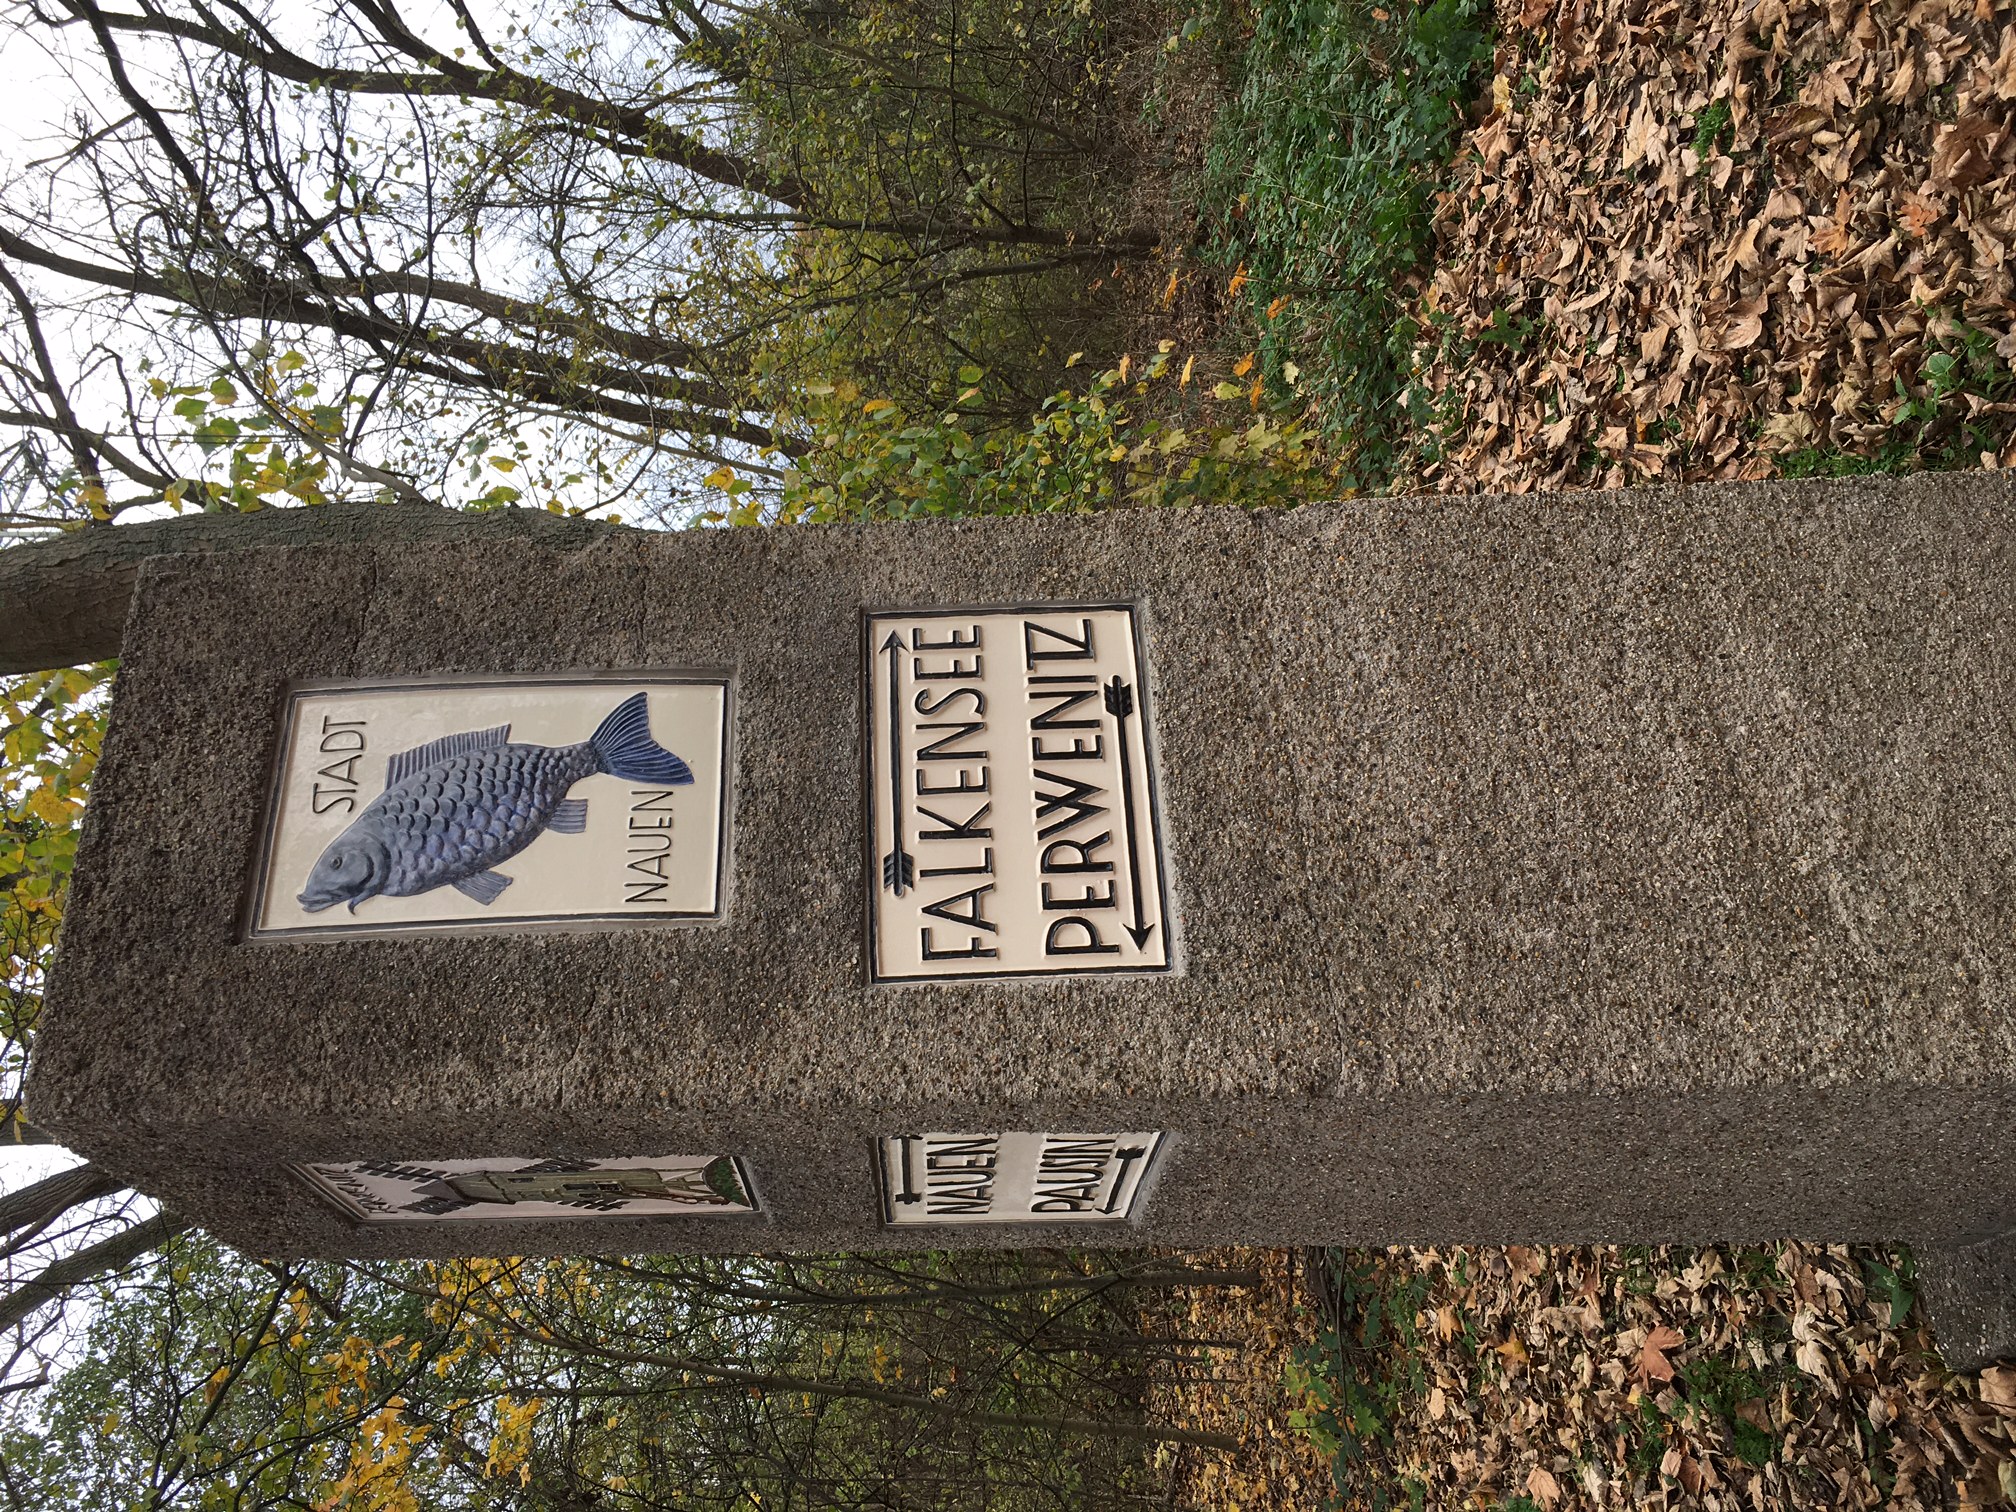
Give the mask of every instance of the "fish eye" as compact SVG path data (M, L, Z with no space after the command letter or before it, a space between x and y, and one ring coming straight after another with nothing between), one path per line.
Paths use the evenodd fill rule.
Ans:
M340 854L331 860L331 869L340 871L344 868L347 858Z

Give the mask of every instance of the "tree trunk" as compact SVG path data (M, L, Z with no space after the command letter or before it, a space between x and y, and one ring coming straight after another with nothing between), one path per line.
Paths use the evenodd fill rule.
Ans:
M163 520L117 525L96 525L0 551L0 674L24 673L103 659L117 654L139 563L152 556L315 544L394 545L450 541L530 540L580 546L633 528L522 509L465 513L429 505L333 503L305 508L271 508L247 514L194 513Z
M79 1204L123 1190L125 1185L88 1163L48 1177L0 1197L0 1234L10 1234L20 1228L44 1223Z
M738 1368L689 1358L625 1350L543 1329L537 1337L607 1361L677 1370L698 1379L789 1396L802 1395L859 1400L972 1423L1153 1443L1188 1444L1206 1448L1234 1450L1238 1442L1228 1435L1169 1426L1081 1419L1061 1414L1021 1414L975 1410L959 1403L852 1381L829 1381ZM666 1389L656 1385L650 1387L589 1389L578 1392L582 1400L652 1394ZM523 1326L510 1322L515 1331L526 1332Z
M43 1305L61 1300L68 1289L121 1268L167 1242L188 1227L183 1221L164 1212L56 1261L34 1277L0 1299L0 1330L15 1327Z

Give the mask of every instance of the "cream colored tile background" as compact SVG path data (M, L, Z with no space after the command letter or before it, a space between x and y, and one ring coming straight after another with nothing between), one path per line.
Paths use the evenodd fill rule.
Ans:
M909 1204L898 1199L905 1189L905 1139L891 1136L878 1140L888 1222L894 1226L982 1223L1068 1223L1109 1222L1129 1217L1158 1156L1162 1134L1138 1131L1098 1134L1007 1132L992 1134L929 1133L910 1137L910 1187L921 1199ZM992 1146L987 1212L945 1211L946 1199L964 1206L952 1193L973 1187L973 1163L986 1157L966 1152L982 1140ZM1082 1152L1095 1147L1104 1152L1096 1178L1086 1178L1081 1171L1095 1160ZM1063 1168L1044 1172L1045 1154L1054 1156ZM1122 1161L1120 1151L1139 1150L1139 1157ZM1087 1204L1074 1210L1065 1203L1076 1200Z
M443 1214L405 1211L418 1195L416 1181L361 1171L368 1161L308 1165L294 1168L314 1186L363 1222L457 1222L563 1218L589 1221L603 1217L684 1216L745 1216L757 1210L754 1206L681 1202L642 1198L625 1202L621 1208L604 1213L554 1202L476 1203ZM591 1171L646 1169L653 1170L668 1182L697 1181L716 1156L663 1155L607 1158L591 1162ZM535 1163L534 1157L496 1157L485 1159L415 1162L430 1169L456 1175L478 1172L517 1171ZM747 1174L738 1165L737 1177L747 1192Z
M1160 851L1147 736L1150 697L1129 611L1123 607L1048 607L922 615L876 614L867 623L870 800L875 858L870 874L875 972L882 980L1162 970L1170 964L1170 922L1164 917ZM1040 731L1046 751L1070 751L1075 740L1102 741L1102 760L1043 760L1034 755L1030 720L1055 705L1031 694L1035 674L1089 678L1098 689L1116 676L1133 686L1138 711L1129 721L1127 755L1137 803L1134 833L1125 838L1117 721L1103 709L1103 691L1061 717L1099 720L1098 730ZM1116 841L1097 854L1115 868L1108 873L1041 876L1039 830L1070 814L1061 810L1039 820L1042 803L1063 789L1036 779L1039 769L1098 785L1106 816L1064 829L1056 838L1080 841L1109 830ZM903 832L918 869L916 886L899 899L879 871L893 844L889 719L889 656L883 645L893 631L907 647L898 661ZM1119 946L1113 954L1049 954L1045 933L1075 911L1043 907L1044 881L1056 899L1112 890L1121 907L1075 909L1094 923L1101 943ZM1026 664L1025 622L1077 637L1091 623L1094 657ZM923 723L958 724L974 720L975 698L954 696L962 687L984 697L986 730L947 749L987 753L970 759L917 761L923 743L948 737L946 728L922 730ZM991 803L988 840L921 840L927 808L955 822L968 819L982 803ZM993 932L928 914L925 908L991 882L980 901ZM1144 916L1153 932L1138 946L1122 927L1133 919L1126 845L1136 847ZM972 959L929 959L923 954L926 928L934 950L962 949L979 940L996 954ZM992 875L929 877L930 869L979 867L992 852ZM928 787L986 784L985 793L917 794L920 773ZM953 637L980 644L970 649L942 649ZM1038 635L1039 649L1055 653L1063 643ZM1089 944L1082 932L1069 928L1063 938Z
M290 738L269 824L265 875L252 933L339 935L386 927L477 926L714 914L719 905L726 692L722 682L595 680L304 690L289 701ZM390 757L444 736L509 724L513 744L571 745L585 740L624 699L645 691L653 738L688 763L696 779L688 786L658 790L600 773L577 782L568 796L588 800L587 829L581 834L543 833L497 870L514 880L488 907L447 885L409 897L377 897L311 914L296 899L320 854L383 792ZM664 833L674 837L662 893L644 886L659 879L630 865L650 865ZM351 765L342 724L362 719L362 757ZM355 791L354 809L330 802L336 791ZM671 830L650 827L669 813Z

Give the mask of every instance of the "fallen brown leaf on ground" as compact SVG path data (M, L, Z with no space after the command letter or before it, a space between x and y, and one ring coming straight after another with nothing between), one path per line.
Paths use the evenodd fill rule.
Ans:
M1972 340L1974 357L2008 368L2016 355L2011 249L2016 240L2016 26L2007 0L1567 0L1546 8L1500 0L1497 75L1437 218L1436 269L1414 312L1424 328L1416 378L1432 418L1404 490L1522 490L1771 475L1788 456L1870 456L1892 439L1905 404L1932 396L1939 418L1913 416L1912 449L1946 453L1942 465L2015 464L2007 404L1939 382L1928 360Z
M1320 1323L1301 1279L1298 1251L1229 1248L1187 1258L1208 1269L1261 1271L1266 1284L1259 1288L1202 1289L1181 1295L1172 1308L1143 1322L1149 1333L1172 1339L1224 1341L1189 1371L1180 1388L1165 1391L1149 1404L1150 1419L1235 1436L1241 1447L1231 1456L1190 1449L1161 1452L1174 1471L1166 1508L1242 1512L1313 1512L1324 1507L1332 1482L1329 1467L1307 1436L1290 1424L1289 1414L1303 1404L1288 1389L1287 1370L1296 1350L1314 1343Z
M1343 1344L1318 1345L1325 1310L1305 1264L1285 1251L1234 1251L1209 1257L1214 1266L1265 1270L1267 1288L1195 1294L1157 1325L1173 1337L1244 1340L1244 1348L1215 1350L1187 1384L1151 1406L1164 1420L1235 1433L1243 1447L1234 1455L1185 1452L1165 1506L1173 1509L1319 1509L1331 1504L1331 1474L1288 1418L1321 1416L1310 1396L1283 1387L1314 1360L1357 1382L1351 1431L1363 1454L1345 1462L1343 1508L1491 1509L1700 1508L1707 1512L1796 1512L1881 1507L1903 1511L2016 1504L2016 1367L1955 1375L1941 1364L1897 1252L1788 1244L1745 1248L1486 1248L1344 1251ZM1638 1371L1650 1350L1670 1372ZM1502 1346L1517 1341L1524 1359L1514 1367Z
M1654 1327L1647 1335L1640 1349L1638 1361L1633 1373L1641 1385L1670 1381L1674 1374L1674 1368L1664 1352L1684 1343L1683 1336L1674 1330L1663 1325Z

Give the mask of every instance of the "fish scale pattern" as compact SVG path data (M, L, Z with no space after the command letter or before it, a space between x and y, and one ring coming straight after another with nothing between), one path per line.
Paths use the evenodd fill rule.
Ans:
M554 810L573 784L600 769L591 743L561 747L508 744L458 755L427 767L385 791L360 816L360 823L373 818L388 847L391 870L383 891L394 896L411 895L488 870L509 859L542 832Z

